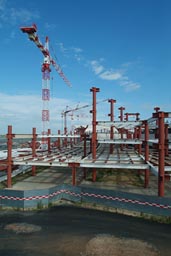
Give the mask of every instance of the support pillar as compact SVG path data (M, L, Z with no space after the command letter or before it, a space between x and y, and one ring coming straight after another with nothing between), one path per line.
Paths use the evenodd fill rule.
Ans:
M36 139L37 135L36 132L36 128L33 128L32 133L33 137L32 138L32 156L33 158L36 157ZM36 174L36 166L32 166L32 176L35 176Z
M159 164L158 179L158 196L163 197L164 195L164 189L165 171L164 172L165 162L165 131L164 116L165 118L164 112L160 112L156 113L158 114L159 134L159 161L158 166Z
M144 140L145 154L145 161L148 162L149 160L149 146L148 142L149 138L149 129L148 122L146 121L144 121L145 129L145 136ZM146 169L145 172L145 178L144 187L147 188L149 184L149 169Z
M58 140L57 144L59 149L60 149L60 138L58 138L57 142ZM58 135L60 135L60 130L58 130Z
M12 126L10 126L12 125L8 126L8 134L6 135L7 139L7 188L11 188L12 186L12 174L11 176L12 172L12 139L14 136L12 133Z
M138 135L138 131L136 126L134 129L134 131L133 138L136 139L137 139ZM134 145L134 149L137 150L137 145Z
M92 159L95 160L96 160L96 154L97 140L97 136L96 127L97 123L96 118L96 93L100 91L100 89L95 87L92 87L89 91L93 93L93 109L89 112L92 113ZM97 169L93 168L92 179L94 183L96 180L96 170Z
M138 126L138 138L140 141L142 134L141 126ZM138 153L141 154L142 152L142 146L140 143L138 146Z
M107 115L110 117L110 121L113 122L114 122L114 103L116 103L116 100L112 99L109 99L108 101L110 104L110 113ZM110 139L113 140L114 138L114 129L113 124L110 129ZM113 154L114 144L110 144L110 154Z
M156 126L154 135L155 139L158 139L159 137L159 129L158 125L159 127L159 122L158 117L156 121ZM161 107L155 107L154 109L156 112L157 114L159 112L160 108ZM158 151L157 145L158 146L157 144L153 144L153 148L157 151Z
M83 168L83 178L86 179L87 175L87 168Z
M125 109L126 108L121 106L121 107L117 109L120 110L120 116L119 117L121 122L125 121L124 120L124 117L123 112ZM123 139L123 137L124 129L122 128L120 128L121 139ZM123 150L123 144L121 144L121 150Z
M168 134L169 136L168 129L168 124L165 124L165 156L169 156L169 145Z
M84 148L84 153L83 157L84 159L87 155L87 150L86 139L87 137L85 133L83 134Z
M51 138L49 136L47 140L48 144L48 153L52 152L51 151ZM48 129L48 137L51 133L51 129Z
M69 163L69 167L73 168L72 169L72 185L75 186L76 186L76 168L80 166L80 165L81 164L77 163L72 162L74 163Z

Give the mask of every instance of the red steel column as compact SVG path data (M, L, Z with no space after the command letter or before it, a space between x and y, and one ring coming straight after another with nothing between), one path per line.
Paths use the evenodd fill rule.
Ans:
M148 123L145 119L144 123L145 127L145 136L144 140L145 152L145 160L146 162L149 161L149 146L148 142L149 138L149 128ZM147 188L149 183L149 169L146 169L145 172L145 180L144 187Z
M96 115L96 93L100 91L100 89L95 87L92 87L89 91L93 93L93 109L89 112L92 113L92 156L93 160L96 160L96 153L97 139L96 124L97 126ZM96 181L96 170L97 169L93 168L92 180L95 181Z
M80 166L80 165L81 164L77 163L72 162L74 163L69 163L69 167L73 168L72 169L72 185L75 186L76 184L76 168Z
M120 117L119 115L120 121L121 121L125 120L123 118L123 112L125 109L125 107L121 107L117 109L121 110L120 111Z
M168 145L169 147L168 138L168 134L169 136L168 131L168 124L165 124L165 156L169 156L169 150Z
M110 104L110 113L107 115L110 117L110 121L113 122L114 120L114 103L116 103L116 100L112 99L109 99L108 101ZM113 127L114 129L113 124L110 129L110 138L111 140L114 139L114 131ZM114 154L113 153L114 144L110 144L110 154Z
M48 144L48 153L52 152L51 151L51 138L49 136L47 140ZM51 133L51 129L48 129L48 137Z
M156 140L157 138L158 140L159 135L159 131L158 124L159 126L159 121L157 118L156 123L156 127L154 136ZM161 107L155 107L154 109L156 112L157 114L159 112L160 108ZM153 148L156 148L154 149L158 150L157 145L158 144L153 144Z
M137 139L138 133L137 127L134 127L134 131L133 138L136 139ZM134 145L134 149L137 150L137 145Z
M130 139L130 134L128 129L126 129L126 138L129 139ZM125 117L124 120L127 121L128 121L128 118L129 114L127 113L125 113ZM128 148L128 145L125 146Z
M141 126L138 126L138 138L140 141L142 134ZM141 144L138 144L138 153L141 154L142 152L142 148Z
M135 113L136 117L136 121L137 121L141 118L139 118L140 113Z
M158 116L159 132L159 163L158 180L158 196L163 197L164 195L164 189L165 171L164 172L165 163L165 131L164 116L165 118L164 112L158 112Z
M83 157L85 158L87 154L87 146L86 141L87 135L85 134L83 134L84 148L84 153Z
M32 156L33 158L36 157L36 139L37 135L36 132L36 128L33 128L32 133L33 134L32 141ZM36 166L32 166L32 176L35 176L36 174Z
M76 169L75 165L73 165L72 170L72 185L75 186L76 184Z
M123 112L125 109L125 107L120 106L122 107L118 108L120 111L120 116L119 117L121 122L124 121L124 118L123 115L124 117ZM118 130L120 130L121 138L122 140L123 138L123 133L124 129L122 128L120 129ZM121 144L121 149L123 149L123 144Z
M60 138L58 138L58 143L57 143L59 150L60 148ZM60 135L60 130L58 130L58 135Z
M11 175L12 171L12 139L14 136L12 133L12 126L8 126L8 134L6 135L7 139L7 188L11 188L12 186L12 179Z

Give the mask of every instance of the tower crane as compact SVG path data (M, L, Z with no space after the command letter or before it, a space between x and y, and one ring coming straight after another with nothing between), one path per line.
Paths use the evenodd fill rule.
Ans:
M27 33L30 40L33 41L40 50L42 53L44 57L43 63L41 68L42 74L42 99L43 103L42 116L42 120L43 128L42 135L47 135L48 133L49 124L50 118L49 110L50 90L50 74L51 70L50 66L52 65L58 73L60 76L68 86L71 86L71 84L69 80L68 80L63 72L61 67L55 61L51 56L49 50L49 39L46 35L45 43L45 47L41 42L37 34L37 28L36 24L31 25L33 26L27 27L22 27L20 28L23 33ZM42 142L43 144L47 144L47 143L46 139L43 139Z

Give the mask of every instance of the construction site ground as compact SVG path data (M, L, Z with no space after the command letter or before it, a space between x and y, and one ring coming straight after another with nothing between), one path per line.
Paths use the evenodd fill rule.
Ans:
M144 255L149 256L170 256L171 248L170 240L171 236L170 230L171 224L158 223L152 221L114 213L82 208L67 204L55 206L49 209L43 210L25 212L17 211L0 211L0 255L9 256L11 255L16 256L37 256L41 255L52 256L56 255L65 256L111 256L115 255L120 256ZM92 174L92 170L88 171L86 179L83 179L83 170L77 170L77 184L79 185L110 189L116 189L123 191L153 195L157 195L157 178L151 174L149 188L145 189L143 186L143 174L139 175L137 171L123 170L97 170L97 182L91 182ZM52 187L62 183L72 184L72 173L70 168L62 168L52 167L50 168L37 168L37 175L33 176L29 173L13 178L13 184L12 189L20 190L27 189L38 189ZM166 182L166 195L170 197L170 183Z
M83 178L83 170L78 168L77 173L77 185L89 187L109 189L135 193L139 194L154 195L158 195L158 178L151 173L150 176L150 180L148 188L144 188L144 177L143 172L139 171L131 170L124 170L102 169L97 169L97 177L96 182L92 182L92 169L88 169L86 179ZM37 173L35 176L31 176L31 172L26 174L22 174L18 176L13 178L13 182L12 189L21 190L41 189L46 188L53 187L59 184L72 184L72 172L70 168L54 167L48 168L44 168L40 167L42 168L37 168ZM165 197L171 197L171 181L165 181ZM0 185L1 189L5 187L5 183Z
M83 208L70 206L56 206L49 209L30 212L10 211L0 211L0 255L7 256L63 256L131 256L135 255L144 256L170 256L171 248L171 231L171 224L163 224L129 216Z

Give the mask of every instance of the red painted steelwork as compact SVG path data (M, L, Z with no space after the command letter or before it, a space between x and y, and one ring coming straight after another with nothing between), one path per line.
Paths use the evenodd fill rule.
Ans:
M96 160L96 153L97 139L96 124L97 126L96 113L96 93L100 91L100 89L95 87L92 87L89 91L93 93L93 109L89 112L92 113L92 156L93 160ZM93 175L92 177L93 181L96 181L96 170L97 169L93 168Z
M145 160L146 162L149 161L149 146L148 142L149 138L149 129L148 122L146 121L144 121L145 129L145 133L144 137L145 136L144 140L145 152ZM149 169L146 169L145 172L145 185L144 183L145 188L147 188L149 183Z
M58 138L58 147L60 150L60 138ZM60 130L58 130L58 135L60 135Z
M164 195L164 176L165 158L165 136L164 131L165 133L164 116L165 118L164 112L158 112L158 116L159 132L159 164L158 181L158 196L163 197Z
M8 134L6 135L7 139L7 188L11 188L12 184L12 175L11 177L12 169L12 139L14 136L12 133L12 126L10 126L12 125L8 126Z
M107 115L110 117L110 121L113 122L114 120L114 103L116 103L116 100L112 99L109 99L108 101L110 104L110 113ZM115 127L111 126L110 131L110 139L114 139L114 128ZM111 144L110 147L110 154L112 154L113 153L114 145L115 144Z
M69 167L73 168L72 169L72 185L75 186L76 184L76 168L80 166L80 164L78 163L69 163Z
M36 140L37 136L36 132L36 128L33 128L32 132L33 136L32 141L32 156L35 157L36 157ZM36 166L32 166L32 176L35 176L36 174Z
M47 141L48 143L48 153L52 152L51 151L51 138L49 136ZM48 129L48 135L52 134L51 133L51 129Z
M138 136L137 136L140 141L142 135L142 131L141 126L138 126ZM138 146L138 153L141 154L142 152L142 146L140 143Z
M169 146L168 133L168 124L165 124L165 156L169 156Z
M125 109L126 108L121 106L121 107L117 109L120 110L120 114L119 117L121 122L124 121L124 116L123 112ZM121 139L123 139L124 129L122 128L120 129L119 130L119 131L121 135ZM121 150L123 150L123 144L121 144Z

